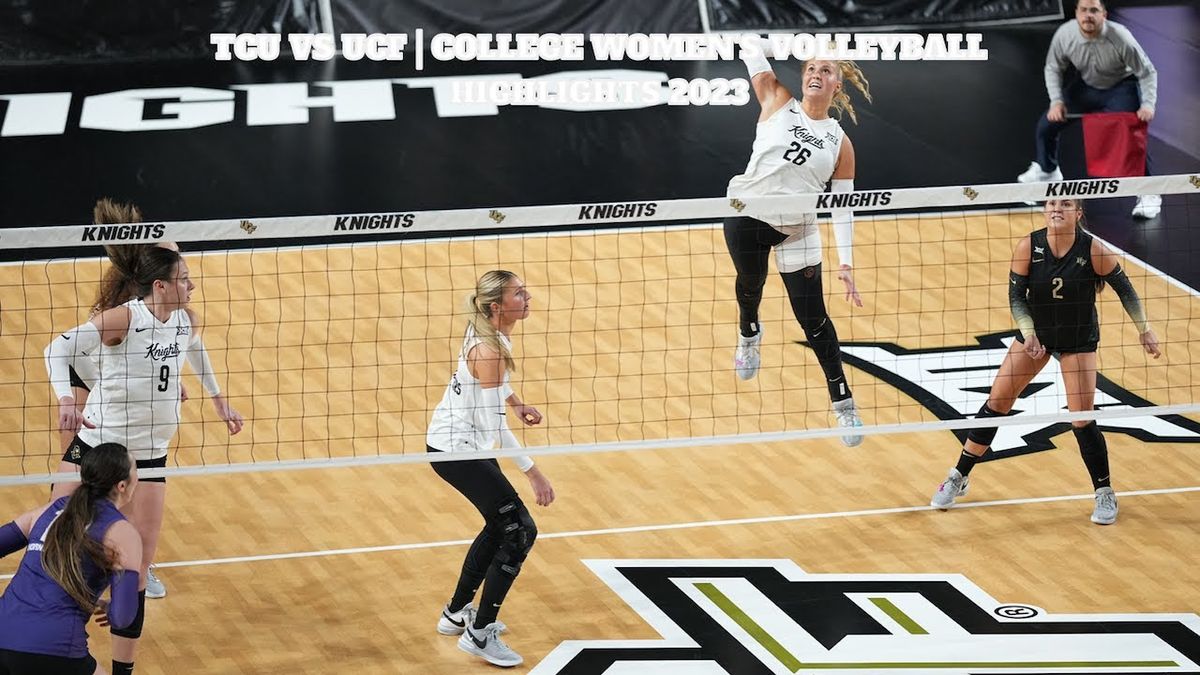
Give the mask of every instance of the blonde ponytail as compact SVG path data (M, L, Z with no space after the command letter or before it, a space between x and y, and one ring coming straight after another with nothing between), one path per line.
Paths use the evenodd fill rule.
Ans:
M504 292L510 281L517 277L514 273L503 270L491 270L479 278L475 291L467 299L466 308L469 325L480 340L501 355L509 372L516 372L516 366L510 350L505 344L496 328L491 321L491 304L502 304Z
M869 83L861 70L854 61L844 60L846 61L837 61L839 80L854 86L862 95L869 104L873 101L869 88ZM848 114L853 122L857 125L857 115L845 85L834 94L830 109L837 111L839 117L844 113Z

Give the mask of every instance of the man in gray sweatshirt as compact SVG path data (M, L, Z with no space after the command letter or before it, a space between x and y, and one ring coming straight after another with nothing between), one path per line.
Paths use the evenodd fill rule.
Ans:
M1077 0L1074 21L1066 22L1055 32L1047 55L1044 76L1050 103L1047 113L1039 119L1036 132L1036 161L1017 179L1022 182L1039 182L1063 179L1057 160L1058 135L1065 124L1066 115L1096 112L1136 112L1139 119L1148 122L1153 119L1157 93L1157 71L1129 30L1116 22L1108 21L1103 0ZM1134 217L1152 218L1157 216L1162 205L1159 195L1142 195L1133 212ZM1079 76L1063 83L1068 64L1074 67ZM1151 169L1147 160L1147 176Z

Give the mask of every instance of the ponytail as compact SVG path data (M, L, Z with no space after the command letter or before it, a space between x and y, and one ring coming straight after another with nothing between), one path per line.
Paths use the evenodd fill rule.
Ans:
M149 246L144 244L105 245L105 251L112 263L102 277L91 312L92 316L122 304L130 299L132 290L130 280L135 278L138 268L138 261L143 249ZM142 215L138 207L130 203L118 203L106 197L96 201L93 211L93 221L95 225L137 223L142 222Z
M502 356L508 371L515 372L516 366L510 350L501 338L497 329L490 320L492 315L491 304L502 303L504 291L510 281L517 277L514 273L503 270L494 270L486 273L479 279L475 291L467 300L466 309L468 316L468 324L480 340Z
M102 277L91 311L92 316L121 305L133 298L148 295L154 281L169 278L174 271L174 266L180 258L178 246L170 242L161 242L157 244L116 244L103 246L111 264ZM115 202L105 197L96 203L93 213L94 224L122 224L142 222L142 214L136 205ZM156 253L156 249L163 249L167 254Z
M858 90L868 103L873 101L869 88L869 82L855 61L845 60L836 61L839 79L844 83L848 83ZM831 109L837 111L839 116L844 113L849 115L852 121L857 125L857 116L851 99L844 85L834 95L831 105Z
M69 498L61 513L57 514L45 534L42 555L42 564L47 574L71 596L83 611L90 614L95 611L97 600L84 574L83 563L85 555L106 577L119 567L119 554L88 534L98 512L98 502L108 497L112 490L120 481L128 479L131 468L131 460L125 447L115 443L106 443L95 447L84 455L81 466L82 483Z

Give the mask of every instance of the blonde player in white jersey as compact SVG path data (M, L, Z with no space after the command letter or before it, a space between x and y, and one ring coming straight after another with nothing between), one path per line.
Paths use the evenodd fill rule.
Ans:
M541 423L541 412L523 403L509 385L509 372L515 368L509 337L516 323L529 315L530 295L520 278L512 272L496 270L483 274L468 301L469 320L457 367L433 415L427 433L428 452L464 454L494 449L498 442L504 449L521 447L506 424L506 402L527 426ZM433 462L434 471L469 500L484 518L485 525L467 552L453 596L443 610L436 629L443 635L460 635L459 648L501 667L517 666L524 660L498 637L505 628L496 616L536 538L537 527L524 504L493 458ZM538 506L548 506L556 498L551 484L529 457L517 457L516 464L529 480ZM484 586L477 611L472 603L481 582Z
M202 349L187 304L194 286L189 277L189 268L178 252L163 247L145 247L125 272L135 294L133 299L93 316L89 321L58 336L45 350L50 382L59 401L59 431L76 434L65 455L60 471L72 471L90 449L102 443L120 443L132 452L139 468L165 467L168 447L178 427L180 407L180 373L185 357L200 376L206 391L215 392L214 407L233 435L241 430L243 419L219 393L213 369ZM113 674L131 673L138 639L142 633L147 568L154 554L162 524L166 483L144 478L127 514L144 541L138 614L132 624L123 629L113 629ZM99 378L82 413L76 407L71 388L70 370L73 362L93 357L99 363ZM70 493L74 483L56 485L55 492Z
M750 160L744 173L731 179L727 196L752 201L753 197L824 192L828 183L833 192L852 192L855 173L855 148L830 110L846 111L857 120L843 83L850 82L870 101L868 83L853 61L806 61L802 71L803 96L798 100L777 79L767 58L769 47L764 39L757 48L742 51L761 110ZM822 241L815 213L776 213L757 211L751 206L746 217L728 218L724 224L725 239L737 273L735 288L739 311L739 340L733 364L740 379L751 380L759 369L762 332L758 316L772 248L795 315L823 369L838 425L852 430L862 424L843 370L837 334L825 307L822 285ZM852 277L852 213L846 211L833 214L833 225L840 262L837 278L845 283L847 301L863 306ZM861 444L862 435L851 432L841 438L848 447Z

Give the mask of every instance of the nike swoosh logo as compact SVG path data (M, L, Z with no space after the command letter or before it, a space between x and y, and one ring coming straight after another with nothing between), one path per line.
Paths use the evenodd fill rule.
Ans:
M1039 263L1044 261L1044 257L1043 259L1032 259L1031 262L1034 263Z
M141 332L151 329L148 327L144 327L140 328L135 328L135 332Z
M465 620L456 620L454 619L444 612L443 615L446 620L455 626L460 628L465 627Z
M473 635L469 635L472 641L478 648L483 649L486 647L487 643L486 639L482 641L477 638Z
M64 333L61 337L65 340L69 340L72 338Z

